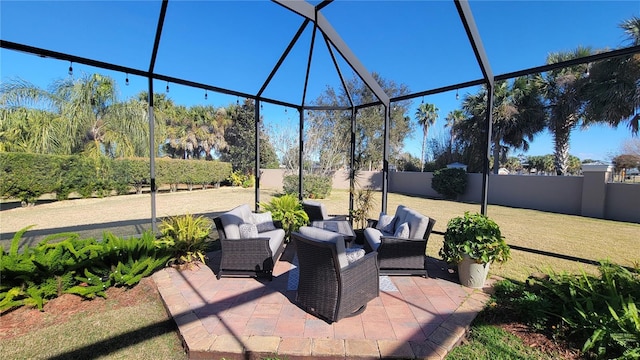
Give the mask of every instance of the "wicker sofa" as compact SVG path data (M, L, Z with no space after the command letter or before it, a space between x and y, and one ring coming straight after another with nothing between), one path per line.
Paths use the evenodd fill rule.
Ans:
M366 251L377 251L380 270L380 274L391 275L421 275L427 277L426 258L426 248L428 239L435 223L435 220L405 206L399 205L394 216L382 214L378 220L369 220L369 226L364 231Z
M296 298L296 303L304 310L330 323L338 321L343 318L359 314L365 309L368 302L379 296L379 277L376 253L372 252L365 255L363 250L359 257L350 258L346 253L343 236L336 233L313 227L304 226L292 234L292 240L295 245L299 266L299 281Z
M252 212L247 204L243 204L213 219L221 241L221 262L217 277L226 276L259 276L268 277L271 281L273 268L275 263L284 250L285 234L279 223L272 221L270 213L256 214Z

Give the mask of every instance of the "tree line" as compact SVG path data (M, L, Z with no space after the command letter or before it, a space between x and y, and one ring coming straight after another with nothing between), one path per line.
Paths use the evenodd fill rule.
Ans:
M110 158L149 157L148 93L144 91L126 101L117 101L117 84L113 78L96 73L83 76L75 79L71 77L54 81L47 90L20 79L16 79L3 83L0 89L0 151L60 155L80 154L95 158L104 156ZM219 160L232 163L235 170L247 173L254 173L254 103L248 100L220 107L196 105L189 107L176 104L163 93L155 93L154 98L155 144L159 144L155 155L177 159L190 159ZM276 155L263 126L260 126L261 146L261 167L278 167Z
M493 94L493 118L491 144L493 172L497 174L499 167L513 161L508 155L511 148L527 151L536 134L546 129L552 134L554 143L553 165L539 159L529 159L529 163L536 161L536 167L546 172L555 172L558 176L575 173L575 161L569 154L571 132L577 128L587 128L594 123L603 123L616 127L625 122L633 135L637 137L640 120L640 54L634 54L553 70L546 73L520 77L507 81L496 81ZM446 116L447 126L450 130L449 139L431 144L436 162L445 163L458 161L469 165L470 171L480 171L484 160L485 121L487 108L487 88L482 88L478 93L464 96L461 109L452 111ZM423 154L428 129L434 125L438 110L434 104L421 104L416 113L416 118L423 131ZM572 51L550 53L546 60L546 64L554 64L595 54L605 50L593 50L587 47L579 47ZM640 18L634 16L620 24L632 46L640 44Z
M640 53L565 68L495 83L493 98L492 164L494 172L513 161L508 152L515 149L527 150L535 135L548 128L554 140L553 168L546 162L540 163L549 171L562 175L573 173L572 159L569 154L570 136L573 129L603 122L615 127L625 122L635 136L638 132L640 115ZM71 77L55 81L48 89L41 89L19 78L3 83L0 88L0 151L66 155L79 154L94 157L106 156L111 158L148 157L150 153L148 123L148 94L144 91L125 101L118 101L116 80L100 74L90 74L75 79ZM221 160L232 164L235 171L253 175L255 144L255 101L248 99L221 107L196 105L188 107L176 104L165 94L154 94L155 144L159 144L156 155L179 159ZM421 171L442 168L448 163L458 161L467 164L470 172L482 171L485 151L484 147L487 89L482 87L477 93L464 95L461 107L445 115L446 127L451 131L446 138L428 141L427 132L436 122L439 110L435 104L421 103L416 110L414 123L409 113L411 100L392 103L389 134L389 159L396 169ZM261 120L259 126L261 168L274 168L281 164L290 169L302 167L309 172L329 172L350 166L351 110L306 111L305 118L303 163L299 165L298 130L267 128ZM356 113L354 166L358 169L374 170L382 168L384 144L384 107L379 105L359 109ZM317 106L344 107L349 104L365 104L377 101L374 95L359 79L353 78L338 89L329 87L312 103ZM421 158L415 159L405 151L403 142L416 128L423 131ZM593 54L599 51L580 46L575 51L551 53L545 61L552 64ZM373 73L374 78L391 98L409 94L408 87ZM633 45L640 45L640 18L634 17L619 24ZM433 155L432 160L424 158L428 147Z

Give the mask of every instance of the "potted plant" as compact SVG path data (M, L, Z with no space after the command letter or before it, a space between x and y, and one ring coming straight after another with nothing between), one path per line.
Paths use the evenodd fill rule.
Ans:
M473 288L482 288L488 275L489 266L492 262L505 263L510 257L510 249L501 233L498 225L493 220L482 214L465 212L464 216L456 217L449 220L444 237L444 242L439 254L447 263L458 266L458 274L462 285Z
M264 211L270 211L274 221L279 221L285 231L285 238L288 243L291 233L298 230L300 226L307 225L309 222L309 218L303 208L302 202L293 194L286 194L279 197L274 197L268 203L264 202L257 203Z

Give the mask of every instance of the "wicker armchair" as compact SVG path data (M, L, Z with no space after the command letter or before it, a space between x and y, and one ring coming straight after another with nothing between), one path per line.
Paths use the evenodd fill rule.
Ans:
M344 215L328 215L327 210L324 204L322 203L310 200L303 200L302 204L305 212L308 215L310 223L316 221L339 220L348 220L348 216Z
M428 240L436 221L400 204L395 215L395 229L379 229L377 220L369 220L369 227L364 230L365 242L365 250L377 252L380 271L382 275L415 275L428 276L426 265L426 249ZM395 236L401 223L406 223L410 231L407 237Z
M343 237L339 234L312 227L302 227L299 232L292 233L292 240L295 245L299 264L299 281L296 299L297 304L306 311L330 323L338 321L343 318L359 314L364 311L368 302L379 296L379 280L376 253L372 252L351 263L346 260Z
M275 263L284 250L284 241L285 233L283 229L277 228L259 232L256 237L241 237L239 228L241 224L250 224L252 220L251 212L248 205L244 204L218 216L214 220L221 245L221 260L217 278L228 275L239 276L255 276L266 277L272 281L272 273ZM273 227L281 227L279 223L275 222Z

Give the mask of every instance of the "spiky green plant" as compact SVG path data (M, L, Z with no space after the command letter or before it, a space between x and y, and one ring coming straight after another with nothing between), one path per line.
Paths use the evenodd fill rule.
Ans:
M177 265L186 265L191 264L198 260L204 263L206 260L207 241L213 225L212 220L203 216L194 216L191 214L186 214L169 217L163 220L160 226L160 231L162 236L161 241L173 252L173 256L170 262Z
M370 213L373 209L374 205L374 199L375 191L371 188L360 188L352 190L352 194L354 199L354 208L350 213L353 220L356 225L359 229L364 229L367 225L367 221L370 217Z

